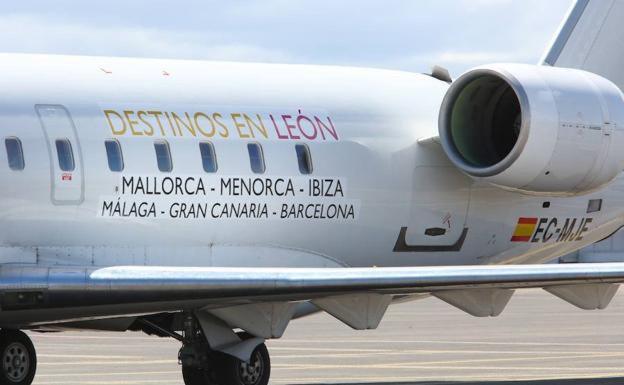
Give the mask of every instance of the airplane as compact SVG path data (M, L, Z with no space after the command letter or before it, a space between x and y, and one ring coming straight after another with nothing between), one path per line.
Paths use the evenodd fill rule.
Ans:
M356 330L376 329L389 305L433 296L478 318L500 315L516 289L540 288L582 309L605 309L624 279L624 262L593 258L592 263L557 263L560 257L612 236L624 223L624 104L620 21L624 13L624 1L576 1L540 65L500 63L479 66L453 79L440 67L428 74L346 67L17 54L0 54L0 135L5 146L0 153L0 384L29 385L34 379L37 363L36 350L24 330L38 332L77 330L139 331L180 341L179 361L185 384L267 385L270 377L270 357L264 340L281 337L290 321L323 311Z

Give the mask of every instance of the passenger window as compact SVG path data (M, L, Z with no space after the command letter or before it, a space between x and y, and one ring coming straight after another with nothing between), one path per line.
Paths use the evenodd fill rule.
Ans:
M215 152L213 144L210 142L200 142L199 145L203 168L205 172L209 173L213 173L217 171L217 164Z
M263 153L261 145L257 143L249 143L247 146L248 151L250 160L251 169L254 173L261 174L265 172L265 165Z
M169 145L167 141L156 141L154 144L158 167L161 172L171 172L173 168Z
M5 145L7 153L8 163L10 169L16 171L23 170L25 165L24 160L21 142L18 138L5 138Z
M107 155L109 170L115 172L119 172L123 170L124 166L123 157L121 148L120 144L117 140L113 139L105 140L105 146Z
M304 144L297 144L295 147L298 162L299 170L301 174L312 174L312 162L308 146Z
M57 139L55 142L57 153L59 168L63 171L73 171L75 168L75 166L73 154L71 142L67 139Z

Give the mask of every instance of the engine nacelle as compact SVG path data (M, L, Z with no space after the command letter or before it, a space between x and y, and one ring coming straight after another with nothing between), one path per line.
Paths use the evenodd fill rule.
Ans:
M579 70L541 66L510 64L493 64L468 71L452 83L442 103L439 119L439 129L442 145L450 159L456 166L471 176L505 188L549 195L568 195L584 193L600 187L614 179L624 167L624 98L618 87L609 81L595 74Z

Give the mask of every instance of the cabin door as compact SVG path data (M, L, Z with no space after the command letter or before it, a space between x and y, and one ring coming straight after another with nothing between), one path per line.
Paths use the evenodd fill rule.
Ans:
M68 110L60 105L36 105L36 111L39 117L47 144L50 162L51 184L51 200L53 204L62 205L76 205L82 203L84 199L84 189L83 166L80 145L74 123Z

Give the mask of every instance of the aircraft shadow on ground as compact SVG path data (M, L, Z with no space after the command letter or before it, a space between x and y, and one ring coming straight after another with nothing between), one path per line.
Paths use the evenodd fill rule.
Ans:
M424 381L402 382L385 382L357 383L336 383L336 385L620 385L624 384L624 377L611 377L609 378L599 378L561 379L535 380L522 380L468 381ZM330 381L325 383L308 383L302 385L331 385Z

